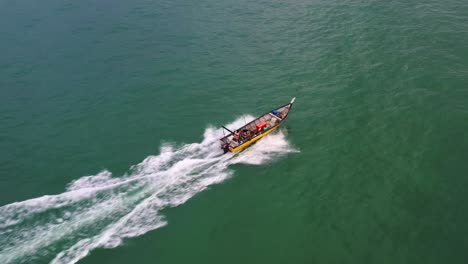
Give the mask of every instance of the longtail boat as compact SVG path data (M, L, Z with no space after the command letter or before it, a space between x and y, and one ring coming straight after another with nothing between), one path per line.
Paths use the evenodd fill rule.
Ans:
M229 132L229 134L221 138L221 147L224 151L224 153L230 152L235 153L240 152L262 138L274 131L284 122L290 111L295 100L295 97L287 105L283 105L268 112L237 129L234 132L223 126L223 128Z

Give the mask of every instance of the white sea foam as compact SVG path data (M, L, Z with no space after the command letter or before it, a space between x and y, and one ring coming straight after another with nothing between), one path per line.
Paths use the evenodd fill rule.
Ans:
M165 144L161 148L159 155L148 157L139 164L132 166L126 175L115 177L107 170L92 176L84 176L70 183L65 192L57 195L49 195L7 205L0 207L0 263L31 263L45 258L55 263L75 263L97 247L110 248L119 246L125 238L135 237L165 225L164 217L161 213L162 208L173 207L184 203L189 199L209 186L223 181L233 173L227 166L240 163L259 165L295 150L289 145L282 132L271 134L247 150L237 155L230 154L222 155L218 140L222 134L221 129L207 128L202 142L182 145ZM233 128L241 126L245 121L253 120L250 115L238 118L234 123L226 125Z

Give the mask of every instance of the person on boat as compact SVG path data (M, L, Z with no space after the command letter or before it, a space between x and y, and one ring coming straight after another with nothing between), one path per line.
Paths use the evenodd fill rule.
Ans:
M225 141L221 148L223 149L224 153L227 153L229 150L230 144L229 143Z
M234 141L238 142L240 138L240 134L238 130L236 130L233 137L233 141Z
M248 136L247 131L249 130L243 130L241 134L241 138L244 139L248 139Z

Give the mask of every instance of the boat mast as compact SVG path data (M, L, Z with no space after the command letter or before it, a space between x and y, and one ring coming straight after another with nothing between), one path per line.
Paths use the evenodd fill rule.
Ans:
M234 132L223 126L221 126L232 134L234 134Z

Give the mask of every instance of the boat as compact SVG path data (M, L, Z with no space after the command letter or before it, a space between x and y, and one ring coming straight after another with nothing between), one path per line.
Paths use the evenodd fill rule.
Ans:
M284 121L287 117L295 101L295 97L287 104L283 105L268 112L239 128L235 130L235 132L223 126L223 128L230 133L220 139L221 145L221 149L226 153L228 152L237 153L247 148L257 141L276 130Z

